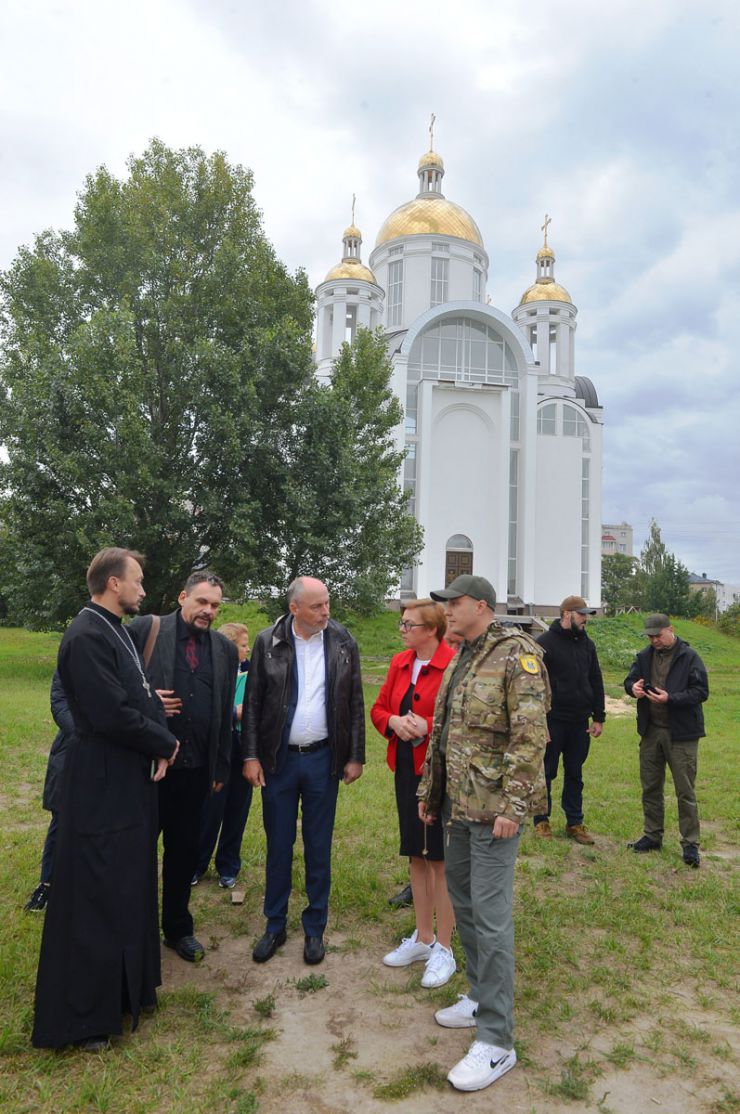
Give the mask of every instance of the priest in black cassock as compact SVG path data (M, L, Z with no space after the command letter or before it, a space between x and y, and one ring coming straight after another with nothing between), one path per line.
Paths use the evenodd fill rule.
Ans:
M148 684L141 659L122 622L122 616L136 614L144 596L141 554L110 547L95 555L86 576L91 599L69 626L59 647L58 668L79 736L70 749L63 777L54 881L43 931L37 979L33 1044L37 1047L59 1047L73 1043L94 1052L107 1047L110 1035L122 1034L123 1013L130 1013L135 1029L140 1011L154 1009L161 977L157 901L157 798L155 781L162 779L178 751L178 741L167 728L160 700Z

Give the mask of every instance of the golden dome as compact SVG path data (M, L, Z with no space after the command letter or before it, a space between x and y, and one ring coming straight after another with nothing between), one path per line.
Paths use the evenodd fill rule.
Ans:
M344 259L330 270L326 276L324 282L341 279L347 279L370 282L377 285L373 272L358 260L352 259Z
M444 168L444 163L442 157L436 152L430 149L426 154L422 155L419 161L418 168L420 170L427 167L436 167L443 170Z
M420 197L402 205L392 212L381 227L376 239L376 247L388 241L401 237L416 235L444 235L456 237L483 247L481 234L474 220L462 207L442 197Z
M547 245L545 245L537 252L536 260L545 259L545 258L554 259L555 257L553 250Z
M547 300L564 302L572 304L572 300L566 289L553 280L547 279L536 281L523 295L519 304L522 305L528 303Z
M362 240L361 231L353 224L349 225L343 233L343 239L352 238L358 239Z

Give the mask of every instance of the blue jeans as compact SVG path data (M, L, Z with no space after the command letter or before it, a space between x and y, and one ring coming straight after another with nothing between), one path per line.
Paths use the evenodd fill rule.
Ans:
M591 737L588 732L589 720L570 722L552 720L548 716L548 728L550 735L550 740L547 745L544 758L544 768L547 786L548 805L547 814L534 816L534 823L549 819L552 809L551 782L557 778L560 755L563 760L563 785L561 803L568 825L573 826L583 823L583 790L582 769L589 752Z
M268 931L278 933L285 928L292 882L292 859L297 830L298 807L301 806L305 867L305 881L308 903L302 914L304 935L321 936L326 928L331 880L331 848L339 781L331 772L332 753L329 744L319 750L305 755L290 749L276 774L265 773L266 784L262 792L263 818L267 841L266 882L264 908Z
M252 785L242 776L243 762L239 745L233 745L229 780L220 793L210 794L203 803L200 820L200 837L196 872L199 876L205 873L215 850L215 865L219 876L236 878L241 868L241 847L252 799Z

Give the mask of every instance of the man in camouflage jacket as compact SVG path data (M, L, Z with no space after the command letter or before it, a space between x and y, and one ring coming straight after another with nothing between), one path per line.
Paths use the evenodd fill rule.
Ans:
M445 1027L478 1027L477 1038L468 1053L450 1072L448 1078L457 1089L474 1091L489 1085L517 1063L513 1043L514 943L512 909L514 869L522 825L527 817L541 810L546 799L543 759L547 739L546 716L551 698L540 647L517 628L504 628L494 620L495 591L483 577L464 575L431 596L446 603L449 630L465 639L456 657L449 663L436 701L434 724L419 793L421 818L430 820L441 812L447 828L445 844L446 877L465 954L470 994L434 1016Z

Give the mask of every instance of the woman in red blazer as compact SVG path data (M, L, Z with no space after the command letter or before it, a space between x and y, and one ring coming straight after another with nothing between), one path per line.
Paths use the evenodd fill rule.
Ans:
M399 627L406 649L392 659L386 680L371 711L371 718L377 730L388 739L387 759L390 769L395 772L395 785L400 831L400 855L410 858L410 874L417 928L411 937L403 939L399 947L385 956L383 961L387 966L404 967L414 962L425 961L422 986L430 988L444 985L454 974L456 966L450 945L454 916L445 881L442 825L439 819L429 828L419 820L416 793L432 727L435 701L445 669L455 653L444 640L446 621L444 607L427 599L406 602ZM433 932L436 912L437 936Z

